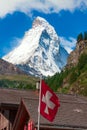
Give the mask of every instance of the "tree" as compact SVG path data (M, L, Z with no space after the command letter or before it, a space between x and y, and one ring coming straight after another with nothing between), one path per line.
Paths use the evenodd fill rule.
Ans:
M72 71L72 72L69 79L69 83L71 84L75 82L77 80L78 76L78 72L75 70L76 71Z
M87 31L85 32L84 33L84 40L87 40Z
M79 42L83 40L83 34L81 32L77 37L77 42Z
M79 71L82 70L87 63L87 54L84 53L80 56L78 64L78 69Z

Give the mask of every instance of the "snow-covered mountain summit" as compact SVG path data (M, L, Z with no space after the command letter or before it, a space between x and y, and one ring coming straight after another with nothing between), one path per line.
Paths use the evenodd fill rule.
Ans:
M32 28L28 31L25 34L20 45L10 52L10 53L3 57L3 59L14 64L18 66L23 70L30 74L38 76L42 74L42 75L46 76L50 75L50 76L55 74L56 72L60 72L63 67L65 66L68 54L67 53L64 49L64 48L61 47L59 43L59 38L55 31L55 29L44 19L40 17L37 17L34 21L32 25Z

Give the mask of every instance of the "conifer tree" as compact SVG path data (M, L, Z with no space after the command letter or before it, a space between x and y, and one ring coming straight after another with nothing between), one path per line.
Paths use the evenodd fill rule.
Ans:
M84 40L87 40L87 31L85 32L84 33Z
M83 40L83 34L81 32L77 37L77 42L79 42Z

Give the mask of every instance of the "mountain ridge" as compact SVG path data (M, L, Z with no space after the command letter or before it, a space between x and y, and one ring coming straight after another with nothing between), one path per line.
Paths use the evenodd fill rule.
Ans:
M24 74L26 73L24 72L16 66L11 63L8 62L2 59L0 59L0 75L6 75L4 74L10 75L10 74L12 75L19 74L17 75Z
M61 49L59 41L59 38L55 31L54 27L53 27L44 19L40 17L37 17L34 21L32 25L32 28L28 31L26 33L21 43L21 44L8 54L7 55L3 57L3 59L16 65L20 67L21 69L29 74L37 76L40 76L41 74L45 76L51 76L55 74L56 72L60 72L61 70L65 65L67 60L68 54L64 48L62 49Z
M13 64L3 60L4 59L0 59L0 88L10 88L25 89L35 89L36 81L37 83L38 79L32 76L28 75L18 67L14 65Z

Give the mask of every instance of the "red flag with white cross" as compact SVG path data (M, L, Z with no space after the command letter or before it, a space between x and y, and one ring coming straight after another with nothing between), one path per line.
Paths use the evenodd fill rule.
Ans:
M40 114L47 119L52 122L54 119L57 113L58 108L60 105L58 97L56 95L44 81L43 79L41 82L41 92L40 107Z

